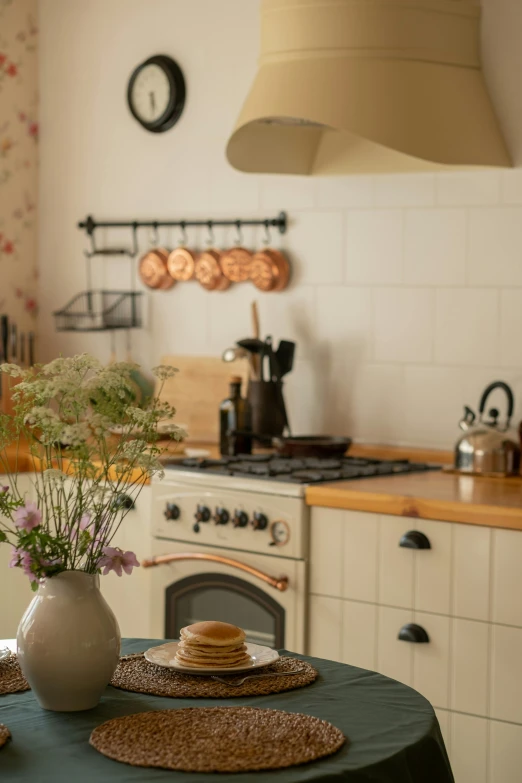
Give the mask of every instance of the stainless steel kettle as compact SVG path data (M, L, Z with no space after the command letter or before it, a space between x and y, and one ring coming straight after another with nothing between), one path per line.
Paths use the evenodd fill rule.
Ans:
M461 472L487 475L510 476L519 474L521 452L518 434L509 427L514 407L514 397L511 389L505 382L497 381L489 385L484 391L480 400L478 422L475 412L466 405L464 409L464 416L458 424L465 433L458 441L455 448L455 468ZM489 420L484 421L484 413L490 392L498 388L503 389L507 397L507 413L505 423L499 422L499 409L491 408L488 412Z

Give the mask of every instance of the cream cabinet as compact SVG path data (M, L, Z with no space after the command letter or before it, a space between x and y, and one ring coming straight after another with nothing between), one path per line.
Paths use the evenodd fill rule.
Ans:
M377 671L411 686L424 695L435 707L458 783L521 783L522 771L522 532L431 520L421 520L353 511L313 508L311 515L309 653Z

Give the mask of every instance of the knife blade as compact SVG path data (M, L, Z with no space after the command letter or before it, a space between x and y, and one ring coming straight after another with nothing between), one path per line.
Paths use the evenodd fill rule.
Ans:
M7 362L8 358L7 354L8 348L9 324L7 315L1 315L0 320L1 356L1 362ZM0 398L2 397L3 387L3 374L0 377Z
M34 352L35 336L34 332L29 332L28 337L28 357L29 367L33 367L35 362L34 359Z
M11 324L11 361L16 362L17 356L17 347L18 343L17 336L17 328L16 324Z

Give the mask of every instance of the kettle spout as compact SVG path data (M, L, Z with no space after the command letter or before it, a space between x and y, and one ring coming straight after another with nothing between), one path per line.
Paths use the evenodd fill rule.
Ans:
M476 414L472 409L465 405L464 410L464 414L463 418L459 422L459 427L464 431L468 431L474 423L476 419Z

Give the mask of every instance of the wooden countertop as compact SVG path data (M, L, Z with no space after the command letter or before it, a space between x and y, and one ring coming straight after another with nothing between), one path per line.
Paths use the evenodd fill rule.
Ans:
M457 475L439 471L344 481L309 486L306 491L306 501L308 505L370 512L393 515L473 524L522 530L522 478L487 478Z

